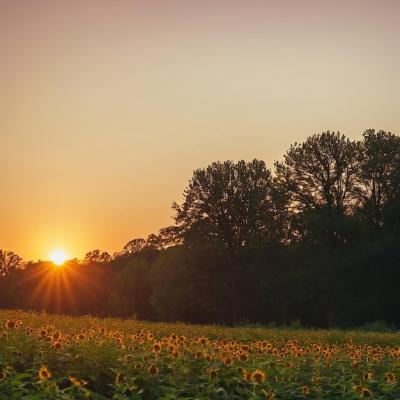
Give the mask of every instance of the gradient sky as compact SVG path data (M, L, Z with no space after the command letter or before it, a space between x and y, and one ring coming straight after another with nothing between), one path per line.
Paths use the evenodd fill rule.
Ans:
M327 130L338 130L355 139L367 128L385 129L400 134L400 1L281 1L209 1L29 0L0 0L0 248L14 251L26 259L46 258L53 248L63 248L73 257L83 257L86 251L96 248L112 251L120 250L129 239L145 236L171 223L171 203L179 200L193 170L217 160L262 158L271 166L295 140L301 141L309 135Z

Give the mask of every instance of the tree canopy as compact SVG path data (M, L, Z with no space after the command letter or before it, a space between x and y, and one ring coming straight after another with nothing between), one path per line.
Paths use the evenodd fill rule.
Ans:
M205 168L196 170L184 192L184 202L180 205L174 203L173 208L176 212L175 220L178 234L183 240L185 244L189 245L201 242L207 246L221 246L233 253L244 247L258 247L274 239L274 207L272 198L273 186L271 171L266 168L265 162L256 159L250 162L240 161L236 163L230 161L216 162Z

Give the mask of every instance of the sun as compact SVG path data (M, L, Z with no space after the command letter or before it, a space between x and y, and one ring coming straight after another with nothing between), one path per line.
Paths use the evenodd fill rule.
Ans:
M50 255L50 259L56 266L60 266L64 264L65 261L69 259L69 257L67 253L63 250L59 249L58 250L54 250Z

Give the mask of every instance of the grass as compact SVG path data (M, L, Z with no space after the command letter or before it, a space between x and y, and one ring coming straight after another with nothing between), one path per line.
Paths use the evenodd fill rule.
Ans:
M201 325L155 323L115 319L101 319L90 317L73 317L17 311L0 311L0 399L161 399L356 399L367 397L378 399L400 399L400 386L397 381L400 377L400 334L378 332L265 328L206 326Z

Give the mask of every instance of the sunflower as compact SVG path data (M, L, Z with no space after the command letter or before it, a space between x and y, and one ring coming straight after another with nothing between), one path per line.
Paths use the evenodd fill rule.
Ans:
M390 372L389 372L385 374L385 378L387 383L395 383L396 381L396 379L394 373Z
M62 343L59 341L55 341L52 346L54 347L52 348L58 349L62 349Z
M249 381L252 379L252 373L245 370L243 370L243 376L244 380Z
M51 378L52 374L51 373L46 366L42 366L39 370L38 374L40 379L42 382L46 380Z
M225 365L230 366L233 364L233 359L229 357L226 357L224 361Z
M5 323L5 327L8 329L14 329L16 327L16 323L14 321L8 320Z
M372 397L372 395L371 391L367 388L363 387L361 393L362 397Z
M47 329L43 328L39 331L41 332L39 332L41 337L45 337L49 334L48 333Z
M366 372L368 373L364 373L363 376L363 380L371 380L373 377L373 373L371 372Z
M261 384L265 382L266 378L266 376L264 372L258 369L254 371L253 372L251 375L251 379L253 382Z
M61 332L59 331L55 331L52 336L53 340L57 340L56 341L60 339L61 337Z
M157 366L156 366L153 364L148 367L148 371L151 375L155 375L158 374L159 370L158 370Z
M154 343L153 347L153 351L157 353L159 353L161 350L161 343Z
M355 392L360 394L361 392L362 394L363 387L359 385L355 386L353 387L355 388L353 388Z
M209 374L208 374L210 379L214 379L218 377L218 373L215 369L211 369L209 372Z
M176 347L173 345L169 345L169 352L172 353L176 350Z
M308 386L304 385L302 386L300 387L302 388L300 388L303 395L308 395L310 392L310 390Z

